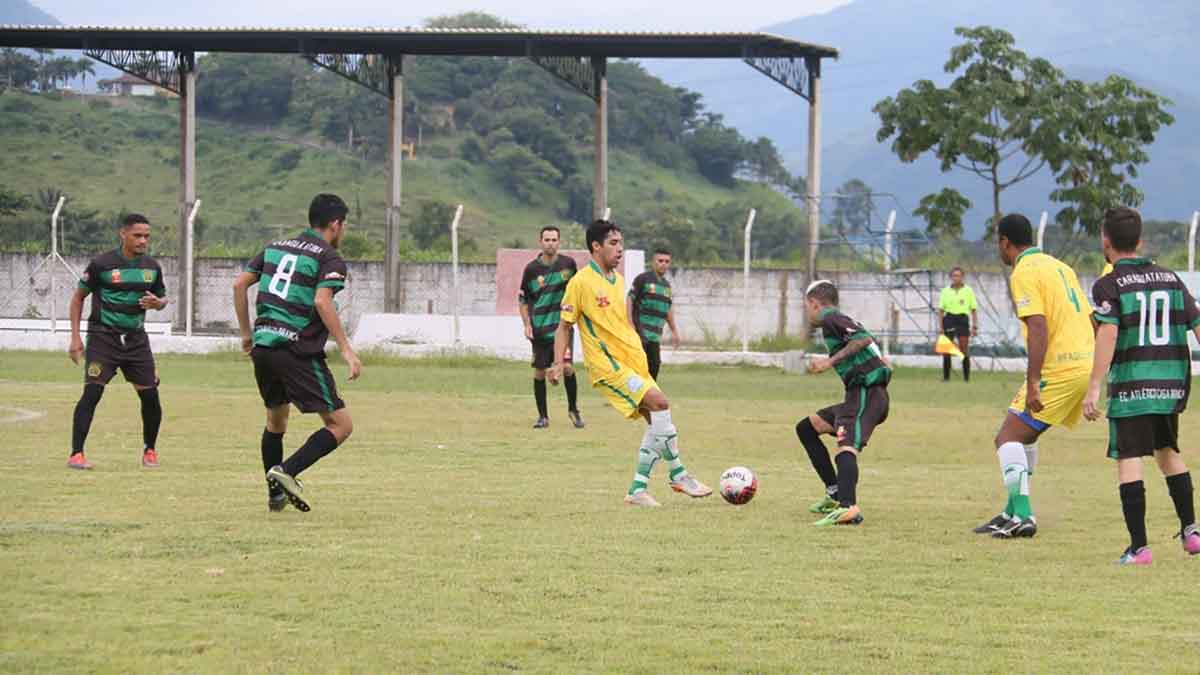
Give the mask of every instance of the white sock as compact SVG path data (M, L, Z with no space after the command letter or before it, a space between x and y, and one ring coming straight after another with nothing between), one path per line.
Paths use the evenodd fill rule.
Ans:
M1003 479L1010 496L1018 494L1028 496L1029 492L1028 479L1028 467L1024 445L1016 442L1009 442L1001 445L997 452L1000 465L1002 469Z
M1038 461L1038 443L1035 441L1034 443L1024 445L1024 451L1026 456L1028 472L1031 476L1034 472Z
M677 429L672 423L670 410L650 412L650 431L653 435L657 450L662 458L668 462L671 480L677 480L686 476L687 472L681 460L677 442Z

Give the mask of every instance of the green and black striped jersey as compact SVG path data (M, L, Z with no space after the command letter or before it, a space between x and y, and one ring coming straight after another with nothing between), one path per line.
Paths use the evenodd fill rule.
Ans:
M840 312L837 308L828 307L821 312L823 338L829 355L833 356L844 348L852 341L866 338L872 340L870 345L834 366L846 387L861 386L886 385L890 381L891 369L882 362L882 356L872 334L858 322Z
M538 341L553 341L559 322L561 303L567 283L577 271L576 263L570 256L558 255L548 264L544 264L540 255L527 265L524 271L518 300L528 306L533 330L533 340Z
M1156 265L1146 258L1126 258L1118 261L1111 272L1097 280L1093 286L1096 321L1119 327L1112 365L1108 373L1109 393L1108 418L1119 418L1153 414L1163 415L1184 412L1190 391L1191 373L1188 333L1200 324L1200 310L1185 285L1174 272Z
M659 276L655 271L649 270L635 277L630 292L634 312L633 321L643 342L661 343L661 338L672 303L672 289L668 280Z
M329 332L314 308L317 288L331 288L335 294L344 288L347 277L347 265L335 248L313 229L307 229L296 237L272 242L248 264L247 271L260 275L256 305L256 316L253 339L256 346L271 348L286 346L299 356L312 356L323 354Z
M107 329L125 333L143 330L145 311L138 303L147 291L161 298L166 295L162 271L157 261L146 255L131 259L125 258L119 248L94 258L87 267L79 284L79 288L93 295L88 332Z

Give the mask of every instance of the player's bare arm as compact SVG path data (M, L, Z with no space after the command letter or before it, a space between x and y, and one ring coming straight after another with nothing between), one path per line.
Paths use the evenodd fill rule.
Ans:
M519 311L524 327L524 335L527 340L533 340L533 328L529 308L523 299L519 301Z
M1107 378L1114 355L1119 329L1118 325L1103 323L1097 330L1092 370L1087 393L1083 405L1085 418L1093 422L1103 415L1098 406L1102 386Z
M860 338L850 342L842 349L837 352L832 356L816 359L810 364L810 372L815 373L820 373L830 369L839 363L851 357L871 345L875 341L871 338Z
M668 311L667 322L672 334L672 343L674 349L678 350L680 346L681 338L675 322L674 313L674 306Z
M243 352L249 354L253 346L252 328L249 315L247 294L251 286L258 282L259 275L253 272L243 271L236 279L233 285L234 292L233 301L241 338Z
M317 288L314 305L319 316L338 346L343 358L349 366L350 372L349 380L356 380L362 372L362 365L350 344L340 320L333 299L334 292L332 288L326 287Z
M572 342L571 324L561 319L555 333L554 346L554 358L553 365L547 371L547 378L552 385L557 385L562 375L565 359L566 352Z
M1027 329L1027 342L1028 362L1026 376L1026 404L1029 412L1040 412L1043 408L1040 396L1041 392L1041 376L1048 345L1048 329L1045 315L1036 314L1024 317Z
M68 353L73 363L79 364L84 350L84 346L81 335L81 324L84 298L90 293L86 289L78 288L72 296L69 308L69 315L71 330L71 335Z
M971 309L971 336L974 337L978 336L979 321L976 309Z

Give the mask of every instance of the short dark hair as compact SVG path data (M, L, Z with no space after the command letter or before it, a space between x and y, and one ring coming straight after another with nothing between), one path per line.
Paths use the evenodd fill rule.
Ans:
M955 272L959 272L964 274L965 276L965 272L964 270L961 266L955 265L950 270L950 274L953 274Z
M806 293L806 297L816 300L824 305L835 306L839 303L839 294L836 286L830 280L818 280L809 285Z
M659 246L655 248L653 255L657 256L658 255L662 255L673 256L670 250L664 246Z
M121 229L126 228L136 224L145 224L150 225L149 219L144 215L137 213L129 213L121 220Z
M1114 248L1118 251L1127 253L1136 251L1142 232L1143 226L1141 216L1135 209L1123 206L1108 209L1105 213L1102 225L1102 231L1108 238Z
M539 233L539 240L548 231L552 231L561 236L561 232L559 227L552 225L542 227Z
M1013 213L1005 216L999 221L996 227L996 235L1006 237L1013 246L1032 246L1034 241L1033 236L1033 229L1031 223L1023 214Z
M596 243L602 246L610 233L615 232L621 233L621 228L613 222L602 219L597 219L588 226L586 233L586 240L589 252L592 252L592 244Z
M348 208L345 202L336 195L322 192L314 197L309 207L308 218L310 226L319 229L324 229L334 221L340 220L344 222L348 212Z

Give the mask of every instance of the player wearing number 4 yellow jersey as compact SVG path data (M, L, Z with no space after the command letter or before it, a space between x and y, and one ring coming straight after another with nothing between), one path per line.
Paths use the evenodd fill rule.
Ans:
M996 230L1000 259L1013 268L1010 284L1014 305L1027 344L1028 360L1025 382L1013 399L995 442L1009 501L1000 515L975 529L977 533L1003 538L1031 537L1038 531L1029 498L1029 480L1036 466L1039 436L1055 424L1073 428L1080 420L1088 387L1094 348L1094 336L1091 318L1092 309L1074 271L1067 265L1033 246L1033 229L1028 219L1018 213L1001 218Z
M610 221L597 220L588 227L586 238L593 259L568 282L561 306L560 320L555 337L554 363L547 375L552 384L557 384L566 362L565 356L571 340L571 327L578 323L585 363L594 388L599 389L618 412L629 419L644 418L648 426L638 451L637 471L625 499L626 504L652 507L660 505L646 490L652 468L660 458L668 462L671 489L695 497L707 497L712 490L687 473L680 457L676 428L672 423L668 400L650 374L640 338L630 323L626 311L624 278L616 271L623 257L623 238L620 228Z

